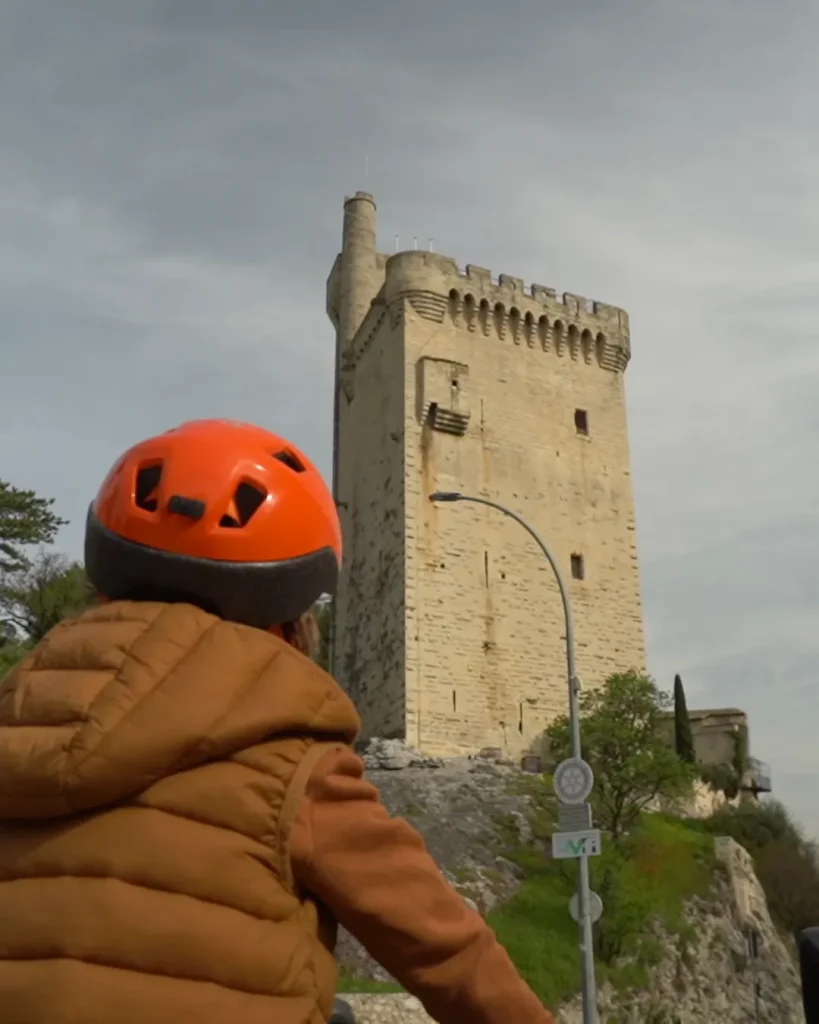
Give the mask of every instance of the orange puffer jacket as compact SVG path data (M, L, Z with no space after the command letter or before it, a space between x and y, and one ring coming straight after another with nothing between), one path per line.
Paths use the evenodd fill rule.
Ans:
M118 602L95 609L59 626L0 684L0 1001L3 1024L318 1024L329 1018L337 980L333 950L338 919L445 1024L553 1024L479 916L446 884L411 827L388 816L351 748L360 724L353 705L331 677L272 634L225 622L190 606Z

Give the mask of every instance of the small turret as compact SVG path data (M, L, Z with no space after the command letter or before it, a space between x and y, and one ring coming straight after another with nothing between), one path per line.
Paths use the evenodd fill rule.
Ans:
M354 197L345 199L342 248L339 270L337 300L339 349L343 352L353 339L368 311L379 286L373 279L376 263L376 233L377 221L375 201L369 193L358 191Z

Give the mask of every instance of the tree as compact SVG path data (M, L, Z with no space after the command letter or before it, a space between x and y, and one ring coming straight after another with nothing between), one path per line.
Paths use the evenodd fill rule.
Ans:
M0 680L2 680L27 652L31 646L29 643L22 643L15 641L10 641L3 636L0 640Z
M27 642L36 643L63 619L88 607L94 596L83 567L59 554L42 549L35 560L15 573L6 573L0 581L0 618L18 639L21 635Z
M0 573L13 573L25 569L30 563L23 549L27 546L52 543L60 527L68 523L53 512L54 499L40 498L34 491L18 489L0 479Z
M683 762L694 765L696 759L690 720L688 713L682 681L680 675L675 675L674 682L674 710L675 744L676 753Z
M591 800L599 825L617 839L635 823L643 811L659 796L672 798L683 795L690 790L694 775L693 767L684 763L669 745L664 730L670 697L659 690L651 677L633 672L612 675L600 689L585 691L581 698L582 733L584 756L595 773L595 785ZM546 734L551 755L556 762L570 755L569 721L564 715L548 728Z
M704 823L713 834L731 837L755 857L769 845L784 842L799 846L805 841L801 830L785 806L776 800L768 799L763 802L751 801L740 803L737 807L721 806Z
M24 655L31 645L27 642L20 642L17 633L10 624L0 620L0 681Z
M819 865L815 846L804 841L798 842L787 839L779 839L760 850L755 859L757 874L764 891L772 915L779 925L793 935L798 935L803 929L815 926L819 918Z
M723 806L704 822L706 828L715 835L732 837L751 854L773 918L782 929L793 934L819 921L819 861L816 845L806 838L801 828L784 805L774 800L744 802L735 807Z

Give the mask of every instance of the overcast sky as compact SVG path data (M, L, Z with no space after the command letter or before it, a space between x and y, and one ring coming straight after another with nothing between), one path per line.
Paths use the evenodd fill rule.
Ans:
M549 0L421 0L393 5L379 0L4 0L0 7L0 477L54 496L70 524L59 542L79 556L84 509L112 460L135 440L194 416L228 415L278 427L330 468L333 334L324 312L324 282L339 245L343 196L361 187L377 194L382 249L434 237L436 249L459 259L624 306L631 314L633 355L627 378L650 667L664 687L681 671L692 706L738 706L750 713L752 752L772 763L775 787L813 834L819 836L819 553L818 252L819 183L819 8L813 0Z

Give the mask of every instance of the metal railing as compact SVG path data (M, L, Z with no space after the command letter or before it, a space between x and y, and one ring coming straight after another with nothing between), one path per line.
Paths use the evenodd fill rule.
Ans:
M748 758L748 767L744 780L744 788L752 790L756 792L769 793L772 791L772 775L770 765L755 758Z

